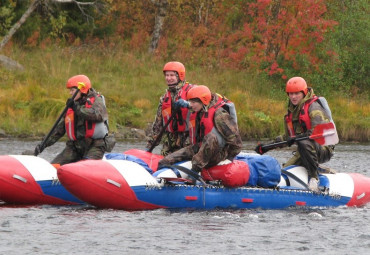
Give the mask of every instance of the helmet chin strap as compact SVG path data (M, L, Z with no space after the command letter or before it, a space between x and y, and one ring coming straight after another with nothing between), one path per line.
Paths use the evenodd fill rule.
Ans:
M207 112L208 110L208 106L203 104L202 108L204 112Z
M168 88L171 90L175 90L179 87L183 85L183 82L180 80L177 81L179 82L172 84L168 85Z

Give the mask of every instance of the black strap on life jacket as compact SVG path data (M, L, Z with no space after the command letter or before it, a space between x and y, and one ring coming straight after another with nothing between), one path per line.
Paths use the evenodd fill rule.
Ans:
M204 123L201 123L200 130L200 141L199 141L200 143L203 139L205 135L205 128ZM208 118L209 113L207 112L202 113L204 114L204 118Z
M200 120L201 122L202 113L200 112L198 112L196 116L196 122L195 120L196 125L195 130L195 142L197 143L201 142L201 127ZM204 130L204 127L203 128Z
M307 131L307 127L305 122L301 121L303 122L300 122L300 125L302 129L303 133ZM305 115L305 113L304 108L302 108L300 113L301 115ZM310 101L309 99L308 101Z
M177 111L176 115L178 116L176 118L179 124L179 125L183 125L184 120L183 119L181 108L178 108Z

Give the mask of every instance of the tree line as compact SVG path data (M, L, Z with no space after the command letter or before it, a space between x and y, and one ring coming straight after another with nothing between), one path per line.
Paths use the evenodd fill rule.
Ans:
M66 47L96 44L106 47L121 47L139 54L148 53L164 60L180 60L188 66L201 65L214 69L223 68L256 72L279 83L285 82L291 76L303 76L323 94L329 94L333 90L353 96L363 92L368 93L370 89L369 60L367 53L370 37L369 1L365 0L306 0L302 1L288 0L146 0L139 1L130 0L0 0L0 50L4 60L8 48L13 45L27 49L42 47L55 43Z

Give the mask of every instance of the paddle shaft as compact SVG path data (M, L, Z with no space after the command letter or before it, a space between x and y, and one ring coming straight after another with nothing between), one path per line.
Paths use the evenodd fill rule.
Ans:
M323 123L325 124L320 124L315 127L311 136L300 137L294 138L294 141L299 141L309 139L315 140L322 145L326 145L320 140L319 141L320 138L328 136L336 135L336 131L332 123ZM282 142L278 142L270 144L263 145L262 148L263 149L267 151L272 149L281 147L283 145L287 145L289 141L280 141ZM323 133L321 129L324 127L328 127L328 130L324 132Z
M41 148L45 148L44 147L47 141L50 137L54 131L60 121L63 117L67 111L69 107L67 106L66 106L58 118L49 132L46 136L41 143ZM78 89L77 89L71 98L71 100L75 100L74 99L77 95L80 90ZM37 156L36 154L35 156Z
M169 119L158 135L156 139L152 144L148 151L148 152L152 152L152 150L156 147L158 142L159 142L162 137L164 132L168 126L174 118L176 114L176 111L174 111Z
M262 148L265 149L269 150L272 149L277 148L283 145L287 145L289 143L286 141L280 141L282 142L278 142L270 144L263 145ZM300 137L295 139L295 141L299 141L303 140L310 139L310 136L306 136L308 137Z

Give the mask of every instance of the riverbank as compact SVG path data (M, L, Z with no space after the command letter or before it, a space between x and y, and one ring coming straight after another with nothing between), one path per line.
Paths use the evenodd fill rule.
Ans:
M16 48L12 54L14 59L21 59L25 68L24 72L0 69L0 76L2 80L0 95L0 128L5 136L25 138L39 138L45 136L49 131L62 111L69 95L65 87L67 79L76 74L86 74L90 79L94 88L105 96L109 117L110 132L116 133L118 139L131 139L131 137L144 137L143 130L146 131L154 120L160 96L165 92L166 87L162 70L164 61L145 54L140 55L122 51L104 51L98 48L93 51L88 51L83 48L56 48L44 50L25 51ZM205 84L213 91L224 95L235 103L237 111L239 129L243 140L266 140L271 139L283 133L283 117L286 112L287 99L284 80L275 80L258 73L254 73L248 70L228 70L207 66L187 66L186 73L186 80L195 84ZM317 95L324 96L328 100L338 132L341 141L349 141L366 142L370 141L370 91L364 91L357 93L330 90L321 84L310 84Z
M127 142L129 141L146 143L147 139L148 141L149 130L138 129L136 128L125 127L123 128L117 129L117 131L111 134L115 136L116 142ZM3 140L14 140L37 141L42 141L43 136L31 135L21 135L15 136L7 135L4 131L0 129L0 142ZM259 142L269 142L272 140L269 138L253 139L248 139L244 137L242 138L243 142L256 144ZM370 141L362 141L350 140L340 139L340 144L370 144ZM63 142L67 141L67 137L62 137L59 142Z

